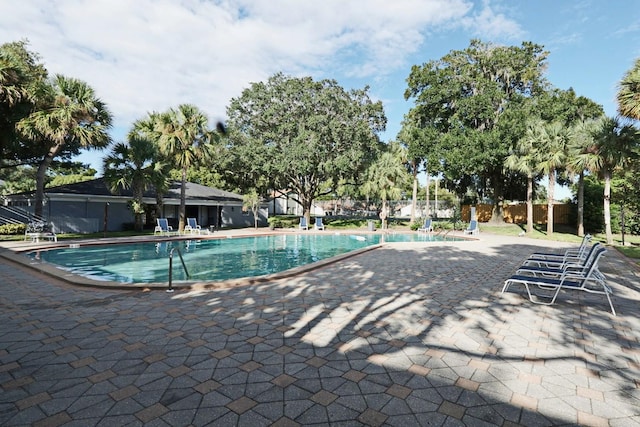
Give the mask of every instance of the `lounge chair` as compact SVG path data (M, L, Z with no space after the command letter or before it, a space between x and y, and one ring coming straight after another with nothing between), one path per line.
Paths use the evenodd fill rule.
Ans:
M568 270L555 277L543 277L521 274L517 274L510 277L505 281L502 291L503 294L513 284L522 284L526 289L529 300L533 303L545 305L550 305L554 304L561 289L569 290L584 291L589 293L604 294L608 301L613 315L617 315L611 300L612 289L606 284L606 279L602 273L598 270L598 259L606 252L606 248L601 246L595 250L591 260L587 268L580 271L576 271ZM550 291L550 293L543 295L532 293L531 287L536 287L544 291Z
M304 216L300 218L299 228L303 230L308 230L308 226L307 222L306 217L304 217Z
M424 223L423 226L417 229L418 232L433 232L432 221L432 219L431 218L427 218Z
M568 252L561 257L551 258L553 257L539 258L533 255L528 258L523 262L522 266L534 266L548 268L561 268L566 265L571 264L584 264L598 247L602 246L599 242L590 247L586 245L577 252Z
M477 220L471 220L468 228L464 230L464 235L469 234L474 235L479 234L479 229Z
M595 243L584 258L577 260L571 260L561 263L554 262L543 260L526 260L521 267L517 269L516 274L529 274L535 276L557 277L569 272L576 274L589 269L591 265L595 260L598 253L607 250L599 243Z
M157 224L154 230L154 236L156 233L169 235L173 233L173 227L168 224L168 220L165 218L158 218L157 220Z
M324 224L323 223L322 217L316 217L315 219L315 223L314 228L317 230L324 230L325 228Z
M588 252L588 244L593 239L591 235L588 234L583 237L581 244L578 248L569 248L563 253L555 253L533 252L528 258L528 260L542 260L552 262L565 262L569 260L577 260L584 259Z
M185 233L190 232L188 233L193 234L195 233L200 234L201 232L201 226L197 224L197 222L196 218L187 218L187 224L184 229Z

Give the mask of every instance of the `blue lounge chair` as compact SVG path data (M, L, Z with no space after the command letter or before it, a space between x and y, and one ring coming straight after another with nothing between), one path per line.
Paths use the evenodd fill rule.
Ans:
M464 230L464 235L469 234L474 235L479 234L479 229L477 220L471 220L468 228Z
M184 229L185 233L188 232L191 234L195 233L200 234L201 232L201 226L197 224L197 222L196 218L187 218L187 224Z
M156 233L169 235L173 233L173 227L168 224L168 220L165 218L158 218L157 220L157 224L154 230L154 236Z
M505 281L502 291L503 294L513 284L520 284L525 287L529 300L533 303L545 305L553 305L561 289L570 290L585 291L585 292L605 295L610 306L612 314L616 314L611 298L612 290L606 283L606 277L598 270L598 259L607 251L602 245L596 249L588 262L587 268L578 270L568 269L554 277L542 277L524 274L517 274L510 277ZM550 292L545 295L531 293L533 287Z
M299 228L304 230L308 230L308 226L307 222L306 217L304 217L304 216L300 218Z
M324 230L325 228L323 221L321 217L316 217L315 219L315 223L314 228L317 230Z
M575 275L588 270L600 252L606 251L601 243L596 243L591 248L586 256L582 259L576 261L572 260L562 263L552 262L544 260L535 260L531 264L531 260L527 260L517 269L516 274L526 274L535 276L552 277L557 277L567 273L570 273Z
M586 245L577 252L571 250L571 252L568 251L563 255L557 257L545 256L544 258L534 254L528 257L523 263L522 267L529 266L535 266L549 268L561 268L566 265L571 264L575 264L582 265L586 263L588 259L601 244L597 243L590 247Z
M417 229L418 232L431 232L433 231L432 222L431 218L427 218L424 223L422 227Z
M581 244L578 248L569 248L563 253L534 252L528 257L527 261L530 261L530 264L544 261L549 262L558 262L562 263L570 261L578 261L582 260L587 256L589 249L588 245L592 238L593 237L588 234L583 237Z

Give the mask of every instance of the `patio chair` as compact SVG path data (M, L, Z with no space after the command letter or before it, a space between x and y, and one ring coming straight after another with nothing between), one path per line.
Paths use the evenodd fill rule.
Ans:
M158 218L157 220L157 224L154 230L154 236L156 233L169 235L173 233L173 227L168 224L168 220L165 218Z
M534 276L549 276L553 277L562 275L564 273L569 271L577 274L578 272L587 270L595 260L596 257L599 251L604 251L605 249L601 243L596 243L591 248L584 258L575 260L571 259L561 263L542 260L527 260L517 269L516 274L530 274Z
M611 298L612 290L606 283L606 277L598 270L598 262L601 256L606 252L606 248L602 247L596 249L587 269L579 271L574 271L568 270L555 277L544 277L520 274L514 275L505 280L502 292L503 294L513 284L520 284L525 287L529 300L534 304L550 305L554 304L561 289L576 291L582 291L590 293L605 295L610 306L612 314L616 314ZM544 291L549 291L545 294L534 294L531 290L532 286Z
M417 229L418 232L433 232L432 221L432 219L430 218L426 218L428 219L425 219L423 226Z
M306 217L304 217L304 216L300 218L299 228L303 230L308 230L308 226L307 222Z
M585 258L588 252L589 244L592 239L592 235L586 234L583 238L579 247L577 248L569 248L563 253L555 253L535 252L530 255L527 260L534 262L536 261L565 262L571 260L580 260Z
M57 236L52 227L47 224L43 222L32 222L27 225L25 232L25 241L29 239L35 243L39 243L41 239L48 239L46 240L57 242Z
M534 266L548 268L560 268L565 265L573 263L574 264L581 264L585 263L588 257L592 254L594 249L601 245L599 242L590 247L586 246L577 252L569 252L561 257L551 258L553 257L542 258L538 258L533 255L524 260L522 266Z
M196 234L201 234L201 226L197 224L197 219L195 218L187 218L187 224L184 229L185 233L188 232L191 234L198 233Z
M324 230L325 228L324 224L323 223L322 217L316 217L315 219L315 223L314 228L317 230Z
M474 235L479 234L479 229L477 220L471 220L468 228L464 230L464 235L469 234Z

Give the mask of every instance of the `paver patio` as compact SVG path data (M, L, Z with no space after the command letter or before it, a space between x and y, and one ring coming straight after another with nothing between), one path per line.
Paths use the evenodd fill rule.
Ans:
M365 425L374 426L537 425L640 426L640 270L611 248L600 264L613 290L617 317L610 314L604 296L563 292L554 306L532 305L517 286L501 296L502 283L528 255L535 250L566 247L559 243L481 234L477 241L389 245L292 278L259 284L218 290L130 291L89 289L66 284L0 258L0 425L83 426L145 425L154 426L232 426Z

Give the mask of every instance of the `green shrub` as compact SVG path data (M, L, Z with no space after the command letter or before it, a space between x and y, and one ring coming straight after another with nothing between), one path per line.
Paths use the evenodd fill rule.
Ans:
M268 220L269 227L273 229L278 228L282 228L282 221L280 217L274 216L273 217L269 217Z
M0 225L0 234L3 235L15 235L24 234L26 231L26 224L4 224Z

